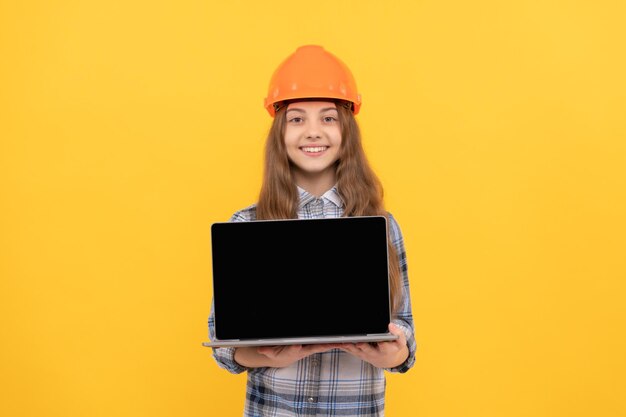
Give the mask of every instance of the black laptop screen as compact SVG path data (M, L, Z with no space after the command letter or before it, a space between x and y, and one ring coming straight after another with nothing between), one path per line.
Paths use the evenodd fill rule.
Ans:
M386 332L390 317L386 218L382 216L214 223L211 228L214 308L216 335L217 339L257 339L295 337L356 335Z

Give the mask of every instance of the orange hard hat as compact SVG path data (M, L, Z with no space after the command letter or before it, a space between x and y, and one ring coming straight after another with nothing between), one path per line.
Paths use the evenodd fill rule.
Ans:
M334 55L326 51L322 46L314 45L306 45L300 47L280 64L273 74L270 82L268 94L264 101L264 106L273 118L282 101L307 98L327 98L344 100L352 103L352 110L355 115L359 112L361 104L361 96L357 91L356 83L350 70L343 62Z

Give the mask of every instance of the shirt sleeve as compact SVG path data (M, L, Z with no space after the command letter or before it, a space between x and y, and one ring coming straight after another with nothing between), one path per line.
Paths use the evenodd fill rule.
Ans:
M404 332L406 338L409 355L405 362L394 368L385 368L388 372L405 373L414 366L417 347L415 336L410 295L410 290L408 276L408 269L405 249L402 235L398 224L391 214L389 214L390 237L398 257L402 283L401 288L402 292L400 302L397 310L392 321L395 324Z
M248 369L235 362L234 356L236 348L230 347L223 347L221 348L212 348L212 355L214 359L220 367L234 374L240 374ZM255 214L254 205L243 210L237 212L230 218L229 222L234 222L249 221L253 219ZM210 313L208 321L209 340L214 340L215 335L214 303L212 299Z

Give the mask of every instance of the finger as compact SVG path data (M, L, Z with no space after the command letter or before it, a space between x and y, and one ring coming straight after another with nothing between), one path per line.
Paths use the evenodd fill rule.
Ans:
M343 351L359 359L364 360L366 356L366 354L355 346L353 345L349 345L351 346L346 346L340 349Z
M403 333L399 326L394 323L389 323L388 328L391 333L395 335L399 336Z
M399 337L393 342L399 342L403 346L406 342L406 337L404 332L399 326L394 323L390 323L388 327L390 332Z
M381 341L377 343L377 347L383 349L393 346L397 347L401 347L405 342L402 338L401 335L398 339L386 341Z
M354 344L350 344L346 343L347 344L343 344L340 348L341 350L349 352L353 352L358 351L358 349Z
M340 347L344 344L342 343L335 343L331 344L327 344L323 345L326 346L331 349L334 348L342 348Z
M270 354L271 354L276 347L274 346L264 346L260 347L257 347L257 353L265 355Z
M357 343L357 348L362 352L367 355L375 354L378 351L376 347L374 347L368 343Z
M329 348L324 345L308 345L304 347L303 348L303 353L306 353L307 355L317 353L323 352L331 349Z
M329 345L321 345L317 351L318 352L326 352L337 348L337 346Z
M303 345L288 345L285 350L286 350L288 354L296 354L302 350L304 349Z
M317 346L316 347L324 350L328 350L340 347L342 345L338 343L329 343L327 344L318 344L313 346Z
M381 355L385 355L397 352L401 349L402 345L397 342L399 341L390 341L386 342L379 342L378 347L378 351L379 351Z

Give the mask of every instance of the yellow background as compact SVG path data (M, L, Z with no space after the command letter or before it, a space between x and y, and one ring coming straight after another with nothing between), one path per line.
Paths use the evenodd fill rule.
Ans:
M365 102L359 117L368 154L385 185L387 207L400 222L406 242L419 353L415 367L405 375L388 375L387 412L394 417L626 416L626 82L624 6L623 1L315 1L311 2L203 1L0 1L0 379L0 416L241 416L246 375L234 376L218 368L204 346L210 299L209 225L254 202L260 183L262 147L270 121L262 105L270 75L279 62L301 45L316 42L342 58L352 68Z

